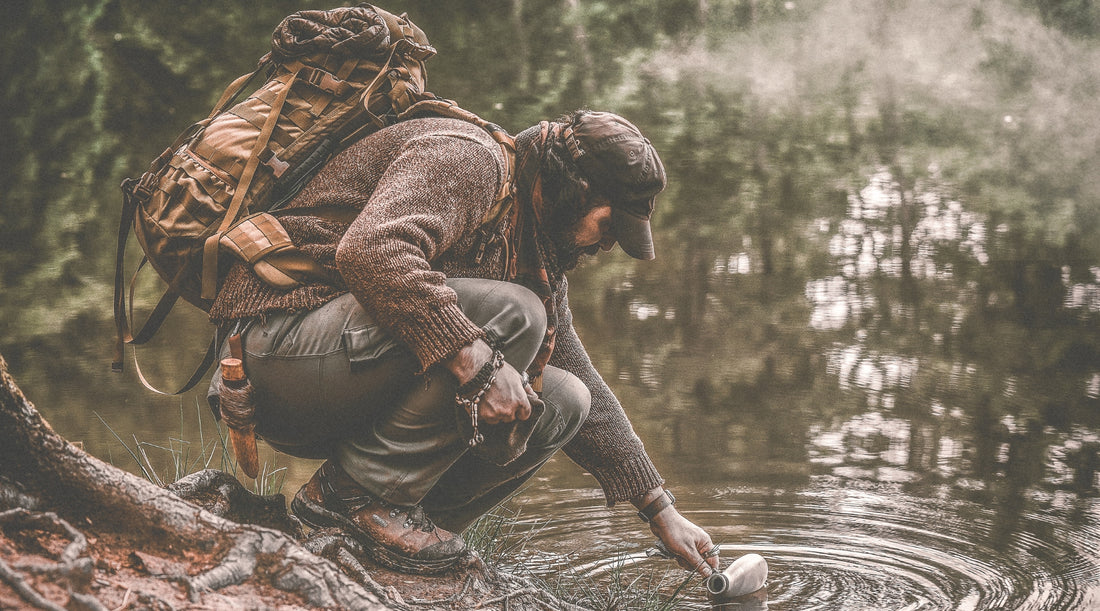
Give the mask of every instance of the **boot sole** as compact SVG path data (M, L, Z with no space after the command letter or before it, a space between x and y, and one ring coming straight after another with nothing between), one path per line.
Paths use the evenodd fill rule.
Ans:
M336 528L349 532L362 545L373 560L386 567L400 572L419 574L438 574L454 568L468 555L465 551L453 557L436 560L416 560L400 554L386 547L367 534L346 517L304 499L296 494L291 503L291 510L301 521L315 529Z

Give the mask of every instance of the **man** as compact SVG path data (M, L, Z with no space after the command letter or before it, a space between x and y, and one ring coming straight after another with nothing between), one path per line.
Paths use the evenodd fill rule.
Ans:
M565 275L582 256L619 245L635 259L654 258L649 223L656 194L665 188L665 171L655 150L634 125L611 113L581 112L533 127L516 136L517 174L514 205L504 218L486 223L506 174L501 150L483 129L462 121L434 118L404 121L365 138L329 162L280 216L297 245L332 272L333 281L281 291L266 286L241 263L229 272L210 315L227 332L242 335L245 368L257 394L257 433L278 449L294 456L328 459L292 501L292 510L310 526L337 526L357 537L378 561L401 570L430 573L451 567L466 554L460 531L516 490L560 448L599 480L609 505L629 500L683 567L708 574L719 565L707 533L680 515L618 401L596 371L573 329ZM318 206L352 210L351 224L309 213Z

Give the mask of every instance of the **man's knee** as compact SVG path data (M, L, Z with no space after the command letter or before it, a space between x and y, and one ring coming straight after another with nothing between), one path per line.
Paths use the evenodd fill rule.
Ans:
M455 290L464 313L476 324L485 329L492 339L512 348L518 360L528 362L533 358L545 335L546 323L546 308L536 294L524 287L514 283L480 279L453 278L448 280L448 285Z

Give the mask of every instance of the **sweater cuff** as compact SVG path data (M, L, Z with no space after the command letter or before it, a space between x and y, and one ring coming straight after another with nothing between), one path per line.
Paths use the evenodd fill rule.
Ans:
M425 371L438 362L453 355L462 348L476 340L485 336L485 332L468 318L457 305L449 305L428 311L423 315L411 320L401 329L400 334L405 344L409 346L421 364L421 372Z
M655 466L646 454L642 454L610 467L591 472L593 476L598 480L604 492L606 501L609 508L617 503L630 500L664 484L664 480L660 475Z

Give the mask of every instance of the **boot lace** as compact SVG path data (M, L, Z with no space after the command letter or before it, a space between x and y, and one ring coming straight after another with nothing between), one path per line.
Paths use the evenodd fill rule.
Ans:
M401 513L405 515L404 527L409 528L418 528L424 532L430 533L435 529L435 525L427 516L423 508L419 504L411 507L394 507L390 510L389 514L391 518L397 518Z

